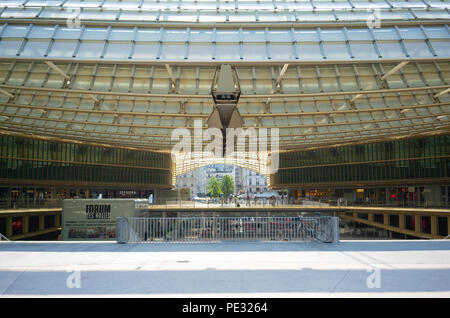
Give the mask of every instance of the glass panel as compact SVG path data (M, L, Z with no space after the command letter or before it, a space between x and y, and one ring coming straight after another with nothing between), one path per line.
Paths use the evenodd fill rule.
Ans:
M49 44L49 40L42 41L36 40L28 40L26 44L23 51L20 55L20 56L25 57L25 56L32 57L42 57L45 53L47 49Z
M390 8L388 4L385 2L360 2L354 1L353 3L355 7L355 8L359 9L360 8L364 9L369 8L386 8L386 9Z
M212 46L209 44L203 44L191 43L189 46L189 58L192 59L198 59L203 60L212 58L212 53L211 55L212 50Z
M297 16L300 21L308 21L312 22L321 21L335 21L335 18L332 12L320 11L318 12L297 12Z
M231 43L229 44L223 43L217 43L216 48L216 59L222 60L231 59L239 59L239 45Z
M418 1L410 1L406 2L402 1L403 2L397 1L390 1L391 4L395 7L401 8L403 7L407 8L408 7L412 7L417 8L426 7L425 3Z
M165 42L182 42L187 40L187 34L186 30L182 29L184 30L165 30L163 38L164 43Z
M109 42L104 58L118 59L123 58L128 58L129 54L130 54L131 46L129 43L113 43Z
M258 20L261 22L290 22L290 21L294 22L295 18L292 13L278 13L280 14L267 13L259 11L257 14L258 16Z
M162 59L180 59L178 60L184 59L185 51L185 44L183 43L165 43L162 45L161 58Z
M104 42L81 42L77 55L78 58L99 58L101 53L102 53L104 46Z
M298 44L297 47L297 51L301 59L322 59L322 54L321 54L319 45L318 43L316 44Z
M7 40L5 39L0 42L0 55L5 56L16 56L16 54L22 42L22 40Z
M97 76L96 78L95 76L95 81L94 81L92 89L95 90L99 90L104 91L109 89L110 87L111 82L112 78L110 77Z
M261 30L247 30L242 32L244 42L266 42L265 31Z
M81 33L81 29L77 28L73 28L59 27L56 33L55 38L56 39L79 39L80 33Z
M362 21L360 20L366 21L370 20L372 13L371 13L364 11L336 11L337 18L341 21Z
M6 8L6 9L1 16L3 18L34 18L39 12L40 8L26 8L20 9L22 8Z
M342 29L336 29L332 30L322 29L320 35L322 40L325 41L334 41L332 42L339 41L344 41L346 40Z
M256 60L260 60L267 59L266 46L265 44L257 43L253 44L247 43L243 45L243 53L244 59Z
M440 57L449 57L450 55L450 41L441 41L431 40L430 42L433 48L436 52L436 54Z
M139 3L141 2L137 1L108 1L108 0L104 2L102 6L104 8L122 8L127 10L128 9L138 9Z
M160 17L160 21L164 21L171 22L169 21L178 22L196 22L197 18L197 14L181 13L178 14L174 12L162 12Z
M11 25L7 26L5 31L3 32L2 37L3 38L21 38L25 36L26 35L27 27L25 26L18 26Z
M158 50L158 46L160 46L156 43L150 43L140 42L142 43L137 42L135 45L133 54L133 58L136 59L155 59L157 56Z
M112 29L108 39L110 40L121 41L129 41L133 39L134 39L134 30L132 29Z
M107 31L105 28L86 28L84 31L81 39L84 40L102 40L106 39Z
M303 42L317 42L319 41L319 37L316 30L296 30L295 33L295 37L296 41Z
M99 0L92 0L88 2L77 0L70 0L66 2L65 1L64 6L69 7L98 7L101 3L101 1Z
M350 46L353 54L355 58L362 59L374 59L378 58L378 56L372 43L360 43L350 42Z
M449 19L450 16L449 13L439 10L413 10L416 16L420 19Z
M425 30L427 34L430 39L447 39L449 38L449 34L445 28L443 27L424 27Z
M55 41L52 45L50 51L48 55L50 57L62 57L71 58L73 54L77 44L77 42L71 41Z
M245 14L240 12L238 13L230 14L229 19L230 22L252 22L256 21L256 18L254 14Z
M399 42L384 42L378 41L380 42L377 42L379 49L380 47L381 54L383 58L402 58L406 57L401 46Z
M237 42L238 40L238 33L237 31L225 30L217 30L216 33L216 41L219 42Z
M347 32L350 41L351 40L355 41L362 40L371 40L371 36L369 30L367 29L348 29Z
M421 29L419 28L414 28L412 27L408 28L401 27L399 30L400 34L403 39L425 39L425 37Z
M269 37L269 41L274 42L291 42L293 39L290 31L279 30L272 30L268 32Z
M315 1L315 6L319 9L350 9L352 8L348 2L338 2L332 1L334 2L328 1Z
M208 30L191 30L190 35L190 41L193 42L211 42L213 39L213 35L212 31Z
M326 42L323 44L324 52L325 56L329 59L348 59L349 57L348 51L346 45L347 44L339 43L334 43Z
M30 38L35 38L42 39L51 38L53 34L54 29L53 27L49 27L33 26L28 36Z
M433 57L433 55L429 49L425 41L404 41L404 42L406 49L411 56L412 57Z
M213 13L206 13L202 12L198 18L200 23L205 22L226 22L226 16L224 15L220 15Z
M271 43L270 46L270 55L272 59L287 59L291 60L296 58L295 57L293 51L293 46L290 44L286 44L276 43L278 44Z
M399 39L397 34L394 28L384 28L376 29L377 28L373 29L374 36L376 40L397 40Z
M118 12L115 10L104 10L100 11L99 9L85 9L81 12L80 16L80 20L88 19L99 20L115 20Z
M130 20L133 21L156 21L157 16L157 12L146 12L126 11L122 11L122 12L119 17L119 20L122 21Z
M136 39L136 41L143 41L148 42L159 41L160 37L160 30L156 29L152 30L153 29L138 29Z

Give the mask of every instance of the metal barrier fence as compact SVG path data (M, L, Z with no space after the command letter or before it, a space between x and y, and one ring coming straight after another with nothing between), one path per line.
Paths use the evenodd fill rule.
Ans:
M330 242L339 242L339 217L299 217L177 217L166 217L162 218L152 217L141 217L137 218L125 217L118 217L116 235L118 243L170 242L229 241L298 241L309 242L313 241Z

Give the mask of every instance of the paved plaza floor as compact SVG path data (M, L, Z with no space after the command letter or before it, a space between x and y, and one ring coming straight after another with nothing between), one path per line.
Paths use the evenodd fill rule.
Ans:
M348 297L450 297L450 240L390 240L356 241L352 240L334 243L250 242L182 243L120 244L112 242L0 242L0 297L190 297Z

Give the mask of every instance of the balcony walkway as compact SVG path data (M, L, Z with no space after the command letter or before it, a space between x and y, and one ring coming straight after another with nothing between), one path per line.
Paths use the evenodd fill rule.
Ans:
M197 202L184 201L172 204L150 205L141 209L145 216L155 216L157 212L162 217L170 216L195 215L213 216L218 214L222 216L236 216L236 213L243 216L284 216L299 215L303 213L319 213L323 215L334 215L347 220L365 224L381 229L387 230L419 238L432 239L442 239L450 234L450 209L440 208L372 206L335 206L324 203L310 202L299 205L286 205L278 204L274 206L268 204L247 206L243 204L238 208L233 204L205 204ZM28 209L16 209L0 210L0 218L6 218L6 233L1 233L11 240L29 239L35 236L59 231L61 227L61 214L62 208L32 208ZM23 218L25 227L21 233L14 234L12 227L14 218ZM413 218L416 225L422 224L423 218L429 218L426 229L419 226L410 229L406 222L406 217ZM33 230L29 229L29 217L39 216L39 227ZM45 221L45 216L54 216L54 222L48 226Z

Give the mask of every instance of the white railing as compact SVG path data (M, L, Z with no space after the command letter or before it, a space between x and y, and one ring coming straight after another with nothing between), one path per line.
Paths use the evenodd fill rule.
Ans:
M10 241L7 237L0 233L0 241L5 240L6 241Z
M300 241L309 242L313 241L330 242L339 242L339 217L333 217L177 217L141 217L137 218L125 217L118 217L116 235L118 243L168 242L231 241Z

